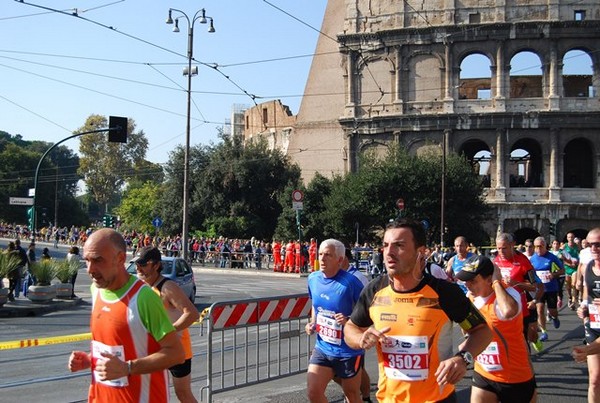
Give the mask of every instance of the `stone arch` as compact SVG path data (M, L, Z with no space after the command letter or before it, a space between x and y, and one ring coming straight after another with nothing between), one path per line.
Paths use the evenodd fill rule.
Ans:
M444 81L443 69L445 65L442 57L436 53L426 52L414 52L406 63L408 75L406 85L407 91L407 95L406 99L410 102L429 102L443 99Z
M565 97L585 97L590 98L594 96L592 59L588 50L581 48L572 48L563 55L562 63L563 65L562 73L563 93ZM586 60L588 63L587 67L583 67Z
M459 99L488 99L492 97L492 74L491 67L493 58L481 51L472 51L464 54L460 60L459 68L458 91L458 95ZM487 60L487 70L484 66ZM486 70L488 74L483 74Z
M491 157L491 149L484 141L477 139L469 139L462 143L458 150L459 154L464 155L471 164L473 168L481 177L484 186L490 187L491 183L492 162Z
M527 239L531 239L533 241L536 237L540 236L540 233L536 230L532 228L528 227L522 227L524 228L519 228L514 231L514 238L516 245L523 245Z
M509 176L509 187L544 187L543 159L542 150L538 141L530 138L523 138L515 142L510 149L510 153L508 170Z
M524 48L515 52L510 61L510 98L536 98L543 97L543 83L544 79L542 67L543 63L542 59L537 52L529 48Z
M395 92L394 79L396 72L396 66L393 60L386 56L377 56L368 58L359 58L357 64L357 70L359 79L357 80L359 99L357 100L359 104L368 105L391 104L393 101Z
M595 179L594 154L595 156L594 146L589 140L582 138L575 138L567 143L564 149L563 172L563 187L568 188L595 188Z

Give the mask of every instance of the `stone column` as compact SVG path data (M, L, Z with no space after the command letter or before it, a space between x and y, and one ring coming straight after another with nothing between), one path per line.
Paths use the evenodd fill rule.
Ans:
M559 77L558 66L559 62L557 58L557 51L555 42L551 42L550 49L550 56L549 67L547 70L549 76L548 79L548 90L549 88L548 101L549 99L548 106L549 110L555 111L560 109L559 81Z
M496 129L496 176L495 197L496 201L502 202L506 201L505 171L504 168L507 164L505 152L506 144L505 138L508 134L507 129Z
M553 127L550 131L550 147L549 188L548 197L550 202L560 202L561 198L560 191L561 189L558 184L559 160L558 139L559 129Z
M403 104L402 93L403 89L402 86L403 73L402 66L402 53L401 55L402 47L398 46L395 51L396 67L394 78L395 93L395 97L393 101L397 108L397 112L402 113L403 111Z
M453 113L454 109L454 101L453 97L454 87L454 77L453 73L454 71L452 49L452 43L447 40L444 41L445 57L445 92L443 104L444 104L444 113Z
M495 76L496 80L496 91L494 99L495 111L498 112L502 112L506 110L506 94L509 93L509 88L507 88L507 84L506 75L507 74L504 57L504 42L498 40L497 44L496 55L496 60L495 64L496 68L496 72Z

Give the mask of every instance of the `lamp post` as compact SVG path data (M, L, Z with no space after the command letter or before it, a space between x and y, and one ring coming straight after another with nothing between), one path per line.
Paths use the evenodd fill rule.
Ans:
M204 7L197 11L191 20L185 12L171 7L168 12L167 24L175 24L173 28L173 32L180 32L178 24L179 18L184 17L188 25L188 36L187 57L188 61L187 68L184 68L183 75L187 75L187 108L186 139L184 153L183 203L182 228L182 250L183 258L187 260L188 256L189 207L189 163L190 143L191 121L191 78L198 73L197 66L192 71L194 25L197 20L200 24L205 24L210 21L208 32L213 34L215 31L212 18L206 16ZM175 11L181 15L174 20L171 14Z

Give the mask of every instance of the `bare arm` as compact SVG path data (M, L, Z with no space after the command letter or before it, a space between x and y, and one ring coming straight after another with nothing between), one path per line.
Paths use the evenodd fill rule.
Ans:
M385 333L390 332L390 327L387 327L377 330L373 327L360 327L353 323L350 319L344 327L344 340L348 346L354 349L368 349L385 340L386 338Z
M500 269L494 264L494 272L492 276L492 287L495 293L496 297L496 303L499 310L502 314L504 318L512 318L519 313L519 303L510 295L502 285Z
M173 324L176 330L180 331L187 328L199 319L199 313L197 309L175 282L171 281L167 281L164 285L161 291L161 297L167 300L171 305L182 313L182 314Z

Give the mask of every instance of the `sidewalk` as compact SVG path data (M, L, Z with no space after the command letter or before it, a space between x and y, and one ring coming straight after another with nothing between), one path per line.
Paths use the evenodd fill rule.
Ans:
M38 316L59 310L68 309L72 309L81 304L88 304L80 298L76 298L71 300L65 300L55 299L47 303L34 303L25 297L21 297L12 302L10 301L0 308L0 317L23 317Z

